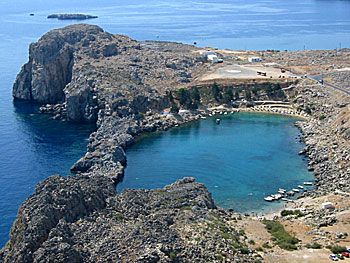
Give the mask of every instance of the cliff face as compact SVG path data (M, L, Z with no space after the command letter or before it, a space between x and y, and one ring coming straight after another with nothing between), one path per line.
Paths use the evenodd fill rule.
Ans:
M19 210L18 216L12 229L10 240L0 253L0 262L185 262L211 262L215 260L218 253L231 250L232 254L226 254L229 259L250 259L250 254L242 255L240 249L244 249L245 245L239 240L239 235L228 222L230 215L223 210L216 208L210 193L203 184L195 183L193 178L185 178L171 185L166 186L162 189L148 190L125 190L120 194L116 194L113 182L105 177L98 177L78 176L65 178L56 175L49 178L38 185L35 193L26 200ZM195 241L200 236L200 242Z
M119 117L145 111L150 108L167 106L161 101L165 96L165 91L171 87L187 83L201 71L203 58L191 52L193 47L179 44L162 44L162 48L158 48L157 44L142 44L125 36L109 34L97 26L81 24L50 31L36 42L31 44L29 50L29 60L22 68L13 86L13 95L14 99L34 101L44 104L65 103L66 111L63 117L71 121L81 121L96 122L98 111L111 107L112 111L116 110ZM181 49L177 48L178 45L185 47Z

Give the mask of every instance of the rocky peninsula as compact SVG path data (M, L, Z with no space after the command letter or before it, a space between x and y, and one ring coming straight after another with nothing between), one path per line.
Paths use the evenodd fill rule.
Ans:
M232 100L245 98L248 102L229 106L252 108L256 101L279 100L287 101L296 112L308 113L309 122L297 122L298 127L302 130L306 146L303 152L309 159L309 169L314 171L316 179L315 191L307 194L310 198L317 198L339 190L349 192L350 172L349 145L350 135L350 98L339 92L309 79L291 76L277 78L245 79L202 78L209 72L219 70L223 65L208 63L208 58L199 52L199 48L178 43L148 41L138 42L126 36L109 34L97 26L81 24L50 31L29 47L29 60L22 68L15 81L13 88L13 97L17 100L33 101L41 104L40 113L50 113L56 119L74 122L90 122L96 124L96 131L90 135L86 154L70 169L77 175L65 177L55 175L38 184L36 190L20 207L17 218L12 228L9 241L0 253L0 262L255 262L272 253L259 252L248 238L256 241L258 237L245 234L247 224L241 217L215 206L210 193L203 184L196 183L193 178L185 178L161 189L147 190L125 190L120 194L116 194L116 184L121 180L127 161L124 149L133 142L135 137L144 133L167 129L197 119L209 113L208 108L222 104L229 104ZM300 67L294 53L257 52L246 56L259 55L279 70L288 66L291 73L305 75L315 69ZM237 57L226 51L217 51L217 55L225 61L237 61ZM176 114L181 106L193 110L190 114ZM171 108L174 114L159 114L166 108ZM333 56L327 56L324 61L336 64Z

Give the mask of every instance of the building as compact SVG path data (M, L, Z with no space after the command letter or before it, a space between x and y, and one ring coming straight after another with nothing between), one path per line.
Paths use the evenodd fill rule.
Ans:
M262 60L258 57L249 57L248 60L250 62L259 62Z
M202 50L198 52L200 53L200 54L205 56L212 55L216 55L216 53L212 51Z
M333 203L329 202L324 202L326 203L322 203L322 209L331 209L331 210L336 208L334 207Z
M219 61L218 57L215 55L207 55L207 59L212 62L214 63L218 63Z

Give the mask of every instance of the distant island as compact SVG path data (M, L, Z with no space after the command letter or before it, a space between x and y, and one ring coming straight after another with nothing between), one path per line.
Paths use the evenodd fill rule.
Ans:
M50 16L49 14L47 18L56 18L60 20L70 20L74 19L81 20L97 18L99 17L97 16L82 14L51 14Z

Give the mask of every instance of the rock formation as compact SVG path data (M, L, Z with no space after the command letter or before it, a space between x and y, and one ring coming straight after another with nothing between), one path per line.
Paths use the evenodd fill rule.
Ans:
M241 240L238 233L228 222L231 217L226 211L216 207L210 193L203 184L195 183L193 178L185 178L161 189L147 190L126 190L116 195L114 182L103 176L85 176L63 177L55 175L38 184L34 193L22 204L11 232L10 240L0 252L0 262L154 262L212 262L219 257L224 257L236 262L252 262L250 252Z

